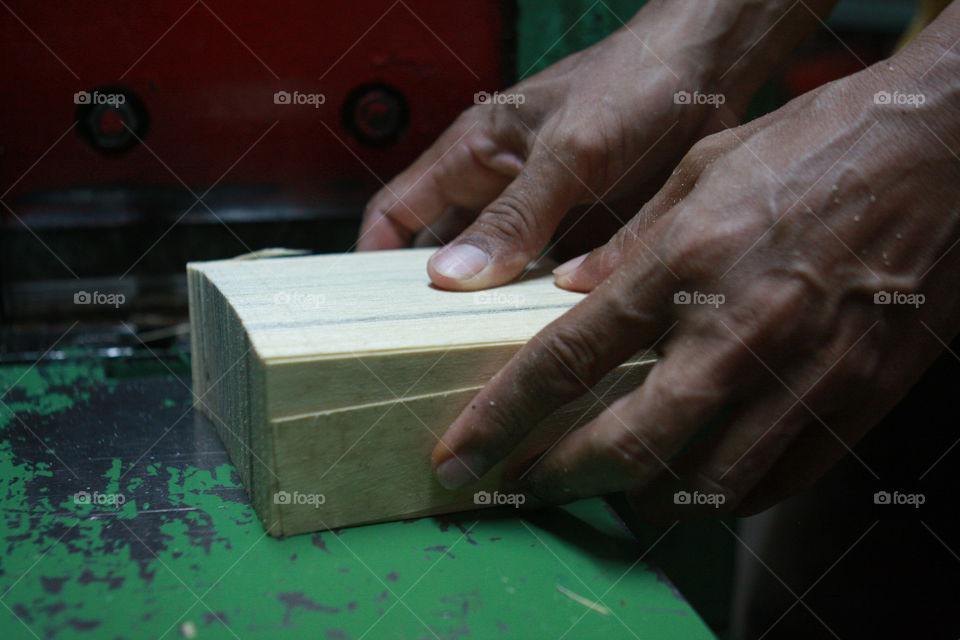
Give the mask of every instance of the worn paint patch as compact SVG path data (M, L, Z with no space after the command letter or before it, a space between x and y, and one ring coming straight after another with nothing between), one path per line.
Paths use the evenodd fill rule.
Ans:
M710 637L693 612L671 613L678 603L642 562L618 582L640 552L562 511L527 522L510 515L412 520L278 540L265 535L214 432L184 413L190 394L173 376L109 378L97 363L55 363L36 367L0 366L0 390L9 409L0 404L0 470L3 511L0 520L0 594L3 637L183 638L185 628L203 638L263 637L284 639L300 632L330 638L389 637L491 637L508 632L519 637L560 637L582 613L584 607L557 593L554 584L575 572L599 595L615 584L604 603L624 601L617 614L648 638ZM633 637L622 625L599 616L604 626L576 627L565 637ZM500 577L510 577L510 594Z

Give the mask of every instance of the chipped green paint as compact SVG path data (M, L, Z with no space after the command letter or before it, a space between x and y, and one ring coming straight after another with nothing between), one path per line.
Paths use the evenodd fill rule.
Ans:
M40 445L2 405L0 456L3 514L0 524L0 627L3 637L178 638L195 630L197 638L359 638L558 637L569 630L565 638L711 638L710 633L689 606L647 565L635 562L640 551L624 537L598 500L524 519L510 513L391 523L279 540L268 537L239 489L238 477L208 433L185 421L175 422L190 398L173 376L150 378L164 390L157 400L145 396L143 379L111 380L99 365L88 363L60 363L33 368L0 366L0 392L8 405L45 444ZM168 426L174 421L165 453L140 457ZM609 616L596 612L564 594L559 587L609 608ZM108 404L129 417L132 422L116 425L102 415ZM81 479L74 478L44 447L57 451ZM78 505L76 491L98 496ZM121 452L111 457L97 454L111 450ZM77 427L98 424L96 432Z

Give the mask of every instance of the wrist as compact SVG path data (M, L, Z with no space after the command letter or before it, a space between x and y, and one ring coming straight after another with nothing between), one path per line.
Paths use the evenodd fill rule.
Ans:
M652 0L628 24L621 35L628 37L646 34L646 48L657 54L672 73L682 79L685 89L724 95L727 104L737 115L745 111L754 94L774 70L809 32L825 17L837 0L809 0L803 4L790 0L700 0L696 3L673 0Z
M960 3L954 2L930 25L897 54L871 68L881 98L889 98L888 111L912 119L922 123L952 149L960 148L960 118L955 117L960 110L960 54L953 49L960 37Z

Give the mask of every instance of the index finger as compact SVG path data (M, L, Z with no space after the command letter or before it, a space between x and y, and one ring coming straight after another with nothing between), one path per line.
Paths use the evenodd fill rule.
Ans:
M555 410L592 388L604 375L626 359L654 342L669 327L670 319L665 307L677 285L676 277L649 252L644 251L627 258L611 277L570 310L538 333L495 375L451 425L433 452L433 467L439 481L449 489L457 488L484 474L507 455L539 422Z
M464 115L444 132L416 161L387 184L370 200L364 212L357 246L358 250L396 249L409 246L414 235L438 219L448 207L479 210L492 201L521 170L523 162L519 157L502 149L493 138L494 133L478 120Z

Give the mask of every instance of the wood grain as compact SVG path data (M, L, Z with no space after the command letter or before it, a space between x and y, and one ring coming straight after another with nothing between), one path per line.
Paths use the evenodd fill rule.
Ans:
M214 422L265 526L274 536L475 507L472 494L480 488L496 489L500 470L495 470L475 486L455 493L443 489L430 474L429 455L445 428L481 387L529 338L584 297L555 287L548 270L532 270L516 283L485 292L447 292L431 287L425 270L430 249L253 260L231 260L188 264L195 405ZM544 435L577 427L626 391L639 385L654 361L639 356L610 373L596 388L554 414L522 448L525 456L545 447ZM284 502L283 495L323 495L323 504Z

